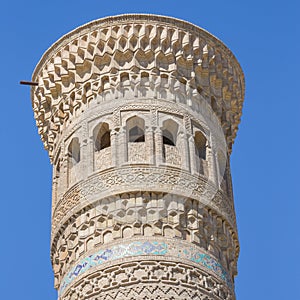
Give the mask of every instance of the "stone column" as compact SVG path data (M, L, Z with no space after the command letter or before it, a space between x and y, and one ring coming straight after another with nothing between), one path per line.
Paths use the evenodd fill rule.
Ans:
M217 184L218 180L218 177L216 171L216 167L215 156L213 152L211 147L209 146L207 146L206 151L206 159L208 167L208 174L209 180L210 180L216 184Z
M121 128L118 135L118 143L119 147L118 152L119 162L119 166L121 166L129 161L128 152L127 132L126 126L125 126Z
M91 135L88 140L86 150L87 148L88 155L88 159L87 157L86 163L88 174L90 174L94 172L95 170L95 150L94 139L93 135Z
M182 154L181 152L182 158L182 168L185 170L190 171L190 157L188 141L188 137L186 133L187 132L180 132L179 135L181 140L182 146Z
M88 171L89 161L91 157L89 151L89 145L88 140L89 142L88 126L87 122L83 122L85 123L82 126L82 141L80 146L81 166L81 174L80 178L81 180L87 178L88 174L90 174L89 169Z
M194 137L192 136L190 136L188 141L189 145L190 161L190 163L191 173L194 174L198 173L197 166L196 167L195 150L195 146Z
M163 160L163 154L162 150L163 145L162 140L162 132L161 128L157 127L154 131L155 150L155 154L156 164L158 166L162 164Z
M112 129L110 133L111 141L111 156L112 166L115 167L118 165L118 132L115 128L113 129Z
M64 147L64 154L62 158L62 174L63 176L61 182L63 192L64 191L69 187L69 169L68 171L69 165L68 148L66 147Z
M148 127L148 125L145 129L145 134L146 152L147 150L148 157L147 162L148 160L149 164L154 164L155 161L154 156L155 155L154 150L154 145L153 134L152 127Z

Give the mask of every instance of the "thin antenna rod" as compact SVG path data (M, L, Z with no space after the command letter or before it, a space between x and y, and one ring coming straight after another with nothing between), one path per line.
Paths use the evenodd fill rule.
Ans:
M25 81L20 81L20 84L23 85L38 86L38 83L37 82Z

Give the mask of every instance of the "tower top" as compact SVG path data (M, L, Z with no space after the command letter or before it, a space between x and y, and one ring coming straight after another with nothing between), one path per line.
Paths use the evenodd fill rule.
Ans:
M174 18L156 15L140 14L126 14L101 19L93 21L79 27L65 35L52 45L44 54L33 72L32 81L38 82L38 86L31 89L32 104L39 133L52 160L53 154L53 146L61 134L63 128L72 122L77 110L83 112L90 101L113 86L117 90L124 73L134 76L142 76L145 71L150 75L153 86L159 85L163 77L173 82L173 88L181 90L188 86L189 97L192 101L206 101L219 120L226 138L227 146L230 153L237 132L242 110L244 95L244 77L241 67L232 52L218 39L203 29L188 22ZM106 78L110 78L108 87L106 83Z

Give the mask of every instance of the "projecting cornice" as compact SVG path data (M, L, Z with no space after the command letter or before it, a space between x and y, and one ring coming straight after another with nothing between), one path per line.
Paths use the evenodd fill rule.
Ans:
M244 76L240 66L233 54L221 41L206 31L190 23L173 18L153 15L130 14L104 18L86 24L65 35L50 47L45 53L38 64L33 74L32 80L38 83L38 87L32 87L32 104L39 132L51 159L53 147L64 126L75 116L78 109L84 111L94 99L101 97L102 101L115 101L124 95L124 91L129 89L132 95L131 99L147 97L161 98L161 88L170 90L170 94L174 96L170 101L179 102L192 108L195 101L207 101L219 119L226 137L228 148L230 152L237 131L240 120L244 95ZM110 97L104 97L108 92Z

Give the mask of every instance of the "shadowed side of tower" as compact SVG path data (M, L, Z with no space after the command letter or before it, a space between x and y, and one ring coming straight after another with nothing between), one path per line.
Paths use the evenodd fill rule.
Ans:
M232 191L229 158L240 119L244 93L244 80L242 70L232 53L216 38L204 30L187 22L167 17L151 15L123 15L96 20L76 29L60 39L46 51L33 74L33 81L39 84L32 88L32 104L38 129L53 165L52 222L51 257L55 278L55 287L61 300L101 299L234 299L234 278L239 250Z

